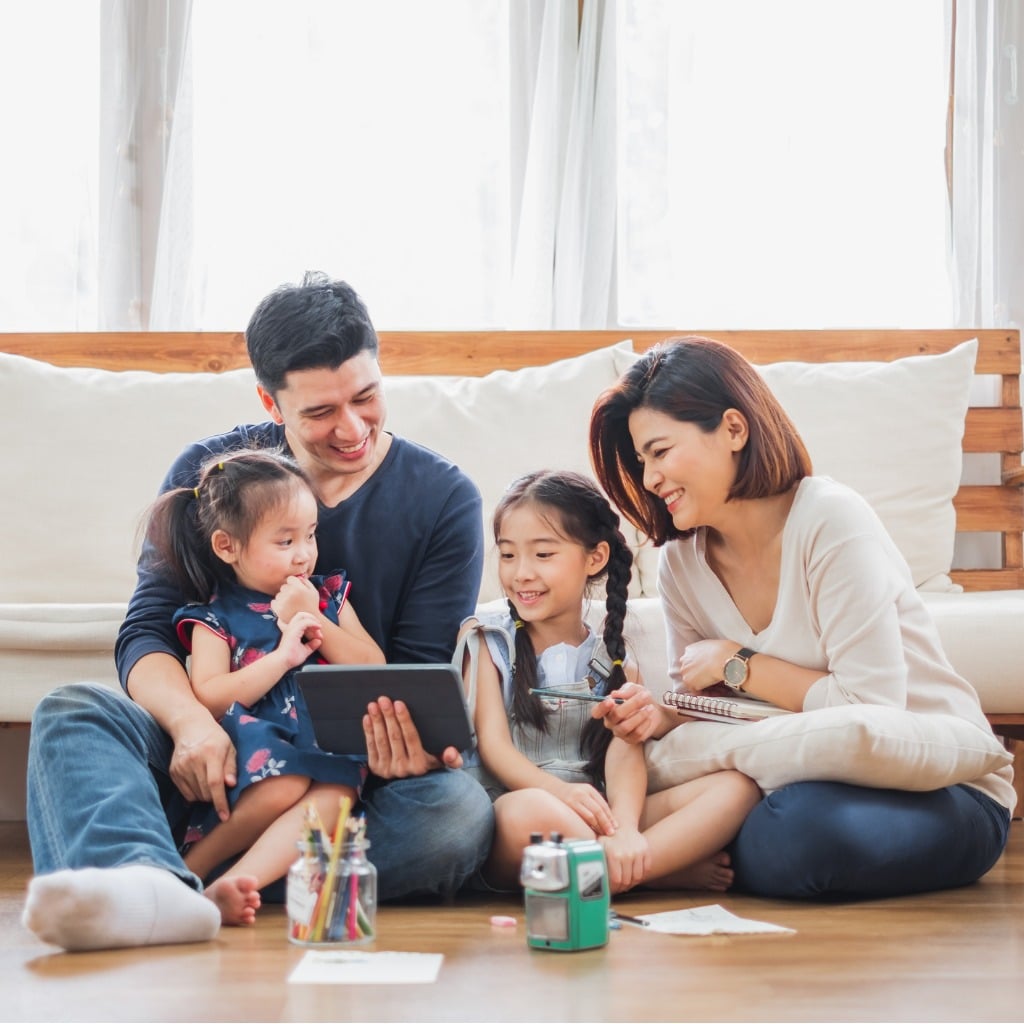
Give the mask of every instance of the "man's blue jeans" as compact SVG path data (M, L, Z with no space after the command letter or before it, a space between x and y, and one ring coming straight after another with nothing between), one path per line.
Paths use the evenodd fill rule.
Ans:
M790 899L842 899L875 898L958 887L974 882L996 863L1008 840L1010 812L977 790L962 784L931 792L911 792L861 787L832 782L803 782L789 785L768 795L751 812L730 848L736 890L763 896Z
M153 718L123 693L83 682L58 688L40 702L33 717L29 750L27 818L35 872L42 874L65 868L102 867L143 864L165 868L196 889L202 889L200 880L184 866L174 835L189 809L167 773L173 744ZM481 866L489 851L493 830L493 808L485 791L468 773L443 769L420 777L371 783L364 794L371 859L377 868L380 900L409 896L453 893Z

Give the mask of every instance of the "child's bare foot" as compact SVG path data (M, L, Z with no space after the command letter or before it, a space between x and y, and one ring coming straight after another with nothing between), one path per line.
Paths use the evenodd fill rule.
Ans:
M257 910L261 904L261 900L257 879L251 875L223 876L205 888L204 894L218 906L223 925L250 925L254 923Z
M681 889L704 889L725 892L732 886L734 879L734 872L730 865L729 855L724 850L688 868L673 874L673 883Z

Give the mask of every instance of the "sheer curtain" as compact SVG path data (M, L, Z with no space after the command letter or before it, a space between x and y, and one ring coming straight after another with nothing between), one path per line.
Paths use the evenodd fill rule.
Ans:
M621 319L628 324L723 328L938 326L950 323L951 299L946 263L944 148L947 78L942 9L931 0L863 0L855 4L821 3L816 0L717 0L620 0L618 64L620 69L618 301Z
M955 322L962 326L995 327L1024 325L1024 83L1020 79L1024 57L1024 18L1019 0L947 0L947 29L952 32L953 94L951 137L951 260L955 294Z
M1016 0L956 2L955 49L935 0L868 0L853 6L798 0L585 0L578 26L578 0L291 0L37 0L0 6L0 127L7 157L0 167L0 326L8 330L239 329L260 296L312 266L349 279L364 294L381 327L453 328L649 326L726 327L1018 325L1024 317L1023 110L1017 80L1022 18ZM955 87L951 201L942 172L950 53Z

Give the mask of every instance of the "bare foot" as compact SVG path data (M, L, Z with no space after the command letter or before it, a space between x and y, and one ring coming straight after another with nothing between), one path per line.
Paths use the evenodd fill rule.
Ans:
M732 886L734 879L734 872L730 866L730 859L728 853L722 851L704 860L672 875L672 881L678 888L689 889L704 889L725 892Z
M223 876L205 888L204 894L218 906L223 925L252 925L261 902L257 879L251 875Z

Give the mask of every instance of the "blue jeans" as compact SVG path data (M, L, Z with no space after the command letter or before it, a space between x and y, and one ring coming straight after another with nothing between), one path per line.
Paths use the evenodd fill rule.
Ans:
M33 716L29 749L27 818L35 872L41 874L65 868L100 867L145 864L167 869L198 890L203 884L183 863L175 836L189 808L168 775L173 743L150 715L121 692L84 682L58 688L42 699ZM443 769L410 779L370 782L364 794L371 861L377 866L380 900L416 895L447 895L457 890L487 858L493 833L493 807L485 791L468 773Z
M977 790L961 785L926 793L867 788L831 782L800 782L768 794L752 811L730 848L736 890L767 897L795 899L851 899L893 896L962 886L976 881L995 864L1006 846L1011 812Z

